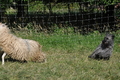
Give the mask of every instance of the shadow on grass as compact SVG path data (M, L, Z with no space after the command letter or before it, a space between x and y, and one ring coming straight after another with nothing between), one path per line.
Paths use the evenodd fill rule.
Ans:
M23 63L27 63L27 61L22 61L14 59L10 58L12 57L6 56L5 61L6 63L6 61L11 62L16 62ZM0 60L2 63L2 53L0 56Z
M5 59L5 61L12 62L24 63L27 63L27 61L22 61L10 58L11 57L9 57ZM1 60L2 60L2 59L1 58Z

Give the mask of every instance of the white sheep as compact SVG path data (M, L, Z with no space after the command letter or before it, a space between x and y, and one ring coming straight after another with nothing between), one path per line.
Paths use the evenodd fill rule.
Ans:
M29 61L42 62L46 61L46 59L45 55L41 50L42 47L41 46L38 42L32 40L19 38L12 34L10 30L7 26L8 25L6 25L2 23L0 23L0 49L1 47L3 52L4 50L4 52L2 56L2 66L4 63L4 57L7 55L14 59L22 61Z

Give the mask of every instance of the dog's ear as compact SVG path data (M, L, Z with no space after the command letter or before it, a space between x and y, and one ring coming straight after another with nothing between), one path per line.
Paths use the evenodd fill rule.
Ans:
M111 36L113 34L106 33L106 36Z
M115 37L115 35L112 35L112 39L116 38Z

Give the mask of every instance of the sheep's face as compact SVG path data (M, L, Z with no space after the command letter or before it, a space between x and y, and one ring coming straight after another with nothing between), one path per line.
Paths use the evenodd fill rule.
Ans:
M9 31L6 25L2 23L0 23L0 34L1 34L5 33Z
M5 28L6 28L6 25L1 23L0 24L0 31Z
M6 25L1 23L0 24L0 28L6 27Z

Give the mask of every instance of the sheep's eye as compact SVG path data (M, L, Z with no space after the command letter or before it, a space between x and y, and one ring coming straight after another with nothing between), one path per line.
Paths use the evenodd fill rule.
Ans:
M2 27L5 27L5 24L3 24Z

